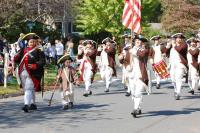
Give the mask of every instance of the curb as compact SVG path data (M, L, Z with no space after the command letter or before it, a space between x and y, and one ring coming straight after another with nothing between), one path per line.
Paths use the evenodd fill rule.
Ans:
M0 95L0 99L3 99L13 97L21 96L25 93L22 92L18 92L20 93L7 94L4 94Z

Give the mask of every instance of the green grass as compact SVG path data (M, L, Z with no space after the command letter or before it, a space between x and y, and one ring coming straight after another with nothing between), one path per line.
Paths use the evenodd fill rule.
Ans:
M49 88L46 86L50 86L54 84L56 76L56 72L57 72L55 65L49 65L45 67L45 70L44 83L45 88ZM13 77L12 81L7 84L7 88L4 88L3 84L0 85L0 95L11 94L20 93L22 90L17 83L17 81L15 77Z
M44 82L45 91L46 90L50 89L49 88L49 86L54 86L56 78L57 70L55 66L56 65L49 65L45 67ZM17 93L21 92L22 90L17 83L17 81L15 77L14 76L11 82L7 84L7 88L3 88L5 87L2 85L0 85L0 95L10 94ZM94 80L100 80L101 78L99 72L97 75L96 73Z
M17 83L16 78L13 77L12 81L8 83L7 84L7 88L4 88L3 83L0 87L0 95L10 94L15 93L19 93L21 89L20 89L18 84Z
M54 84L56 79L57 70L55 66L56 65L50 65L46 67L45 67L44 82L44 86L50 86Z

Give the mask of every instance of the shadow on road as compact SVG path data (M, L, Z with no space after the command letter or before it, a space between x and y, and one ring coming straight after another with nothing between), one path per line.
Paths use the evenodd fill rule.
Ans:
M140 116L138 117L146 117L159 116L157 117L162 116L170 116L179 115L183 115L192 114L194 112L199 112L200 110L200 108L184 108L184 109L180 111L172 110L167 110L157 111L153 111L145 113L144 113Z
M62 124L66 124L69 126L77 127L78 126L85 121L90 121L94 120L96 121L104 119L107 120L112 120L112 118L107 116L106 118L105 113L110 112L106 107L111 105L105 104L76 104L73 109L67 110L62 110L60 105L53 106L49 107L48 106L41 103L38 104L38 109L39 110L28 113L24 113L21 109L22 105L23 105L22 101L17 101L15 102L6 102L1 104L0 113L0 128L4 129L11 128L23 128L25 124L26 125L31 124L47 124L47 126L55 126L50 124L55 122L62 125Z

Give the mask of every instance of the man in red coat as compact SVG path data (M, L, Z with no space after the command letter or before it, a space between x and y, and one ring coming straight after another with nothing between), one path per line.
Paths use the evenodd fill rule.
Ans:
M35 91L40 91L41 87L40 85L41 75L43 71L43 68L45 64L45 56L43 51L38 47L37 46L38 41L36 40L40 37L33 33L29 33L22 38L22 40L25 44L26 41L28 43L23 46L15 56L14 59L14 61L17 65L18 63L18 72L20 79L22 87L24 90L24 107L21 109L25 112L29 112L29 110L36 110L37 108L36 104L35 103Z

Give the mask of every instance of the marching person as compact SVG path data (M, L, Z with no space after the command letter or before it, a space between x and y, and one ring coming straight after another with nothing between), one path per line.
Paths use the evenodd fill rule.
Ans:
M109 37L107 38L105 38L102 42L102 50L100 46L98 49L98 52L100 56L100 61L99 65L100 73L102 79L105 80L106 84L106 87L104 92L109 92L109 88L110 84L112 81L112 76L116 76L116 72L115 65L116 65L115 60L115 52L116 54L114 44L116 42L112 41ZM99 49L100 47L100 51Z
M200 30L199 28L197 35L196 33L196 38L199 39L200 39Z
M143 91L148 89L148 78L147 69L146 67L148 58L149 50L145 45L146 45L147 39L140 35L139 36L135 38L135 46L130 50L131 54L132 64L131 62L132 71L130 75L129 76L131 81L130 84L131 91L133 102L134 100L134 109L132 113L130 113L134 116L132 117L136 117L142 113L141 111L142 93Z
M126 34L121 37L124 37L125 41L124 47L121 54L119 56L119 61L122 65L122 84L124 84L124 89L127 90L125 96L127 96L127 97L131 95L131 92L128 80L128 73L130 72L129 70L130 66L129 68L130 62L130 53L129 51L132 47L131 42L130 38L131 40L131 36L127 34Z
M154 42L154 44L150 49L149 53L150 61L152 65L157 64L162 61L164 61L164 54L165 54L167 49L166 48L160 41L161 38L158 34L157 36L153 36L150 40L153 40ZM161 79L159 75L154 71L155 72L156 80L156 88L159 89L160 89L160 81Z
M188 83L191 90L188 92L191 93L192 95L194 94L194 90L197 90L198 89L199 73L199 66L198 62L199 50L197 47L197 40L194 38L189 38L191 39L187 40L188 46L189 44L188 52L187 56L189 69L188 72Z
M85 91L83 95L83 96L87 97L92 94L91 87L92 82L93 82L96 71L97 66L96 63L96 57L97 51L94 47L94 44L95 42L91 40L86 40L82 43L87 45L85 46L84 50L84 54L82 62L81 60L80 68L80 72L81 78L85 83Z
M174 37L175 41L173 41L171 50L170 51L170 60L169 58L170 66L170 72L172 83L174 87L175 99L178 100L180 99L180 95L182 87L182 81L183 77L187 72L187 53L188 49L187 45L184 40L185 38L183 34L181 33L177 33L172 36L173 39Z
M83 45L84 40L80 40L79 42L78 49L78 53L77 60L78 64L80 64L82 59L83 59L84 53L84 43Z
M19 65L18 70L19 68L18 72L21 82L22 87L24 90L24 107L21 109L25 112L29 112L29 110L36 110L37 108L35 101L35 91L40 91L41 88L40 85L41 76L40 76L43 70L43 66L45 65L45 56L43 51L37 47L37 39L40 37L33 33L29 33L22 38L22 42L24 42L24 47L21 47L20 51L16 54L13 61ZM26 41L29 44L25 44Z
M62 83L62 87L60 88L62 88L61 97L62 101L63 109L64 110L71 108L73 108L74 102L74 93L73 89L74 77L73 79L74 70L71 66L70 64L73 60L71 58L69 54L65 54L65 55L61 57L58 61L58 64L63 64L62 67L58 70L58 74L57 78L60 79L61 83Z
M196 33L197 46L197 47L200 51L200 29L199 28L197 35ZM200 79L198 85L198 89L200 92ZM200 55L199 53L198 62L200 65Z

